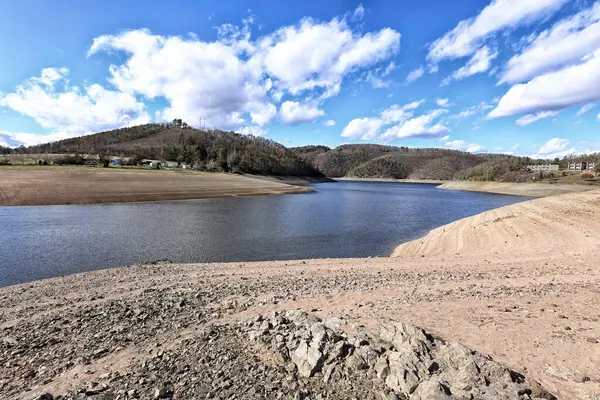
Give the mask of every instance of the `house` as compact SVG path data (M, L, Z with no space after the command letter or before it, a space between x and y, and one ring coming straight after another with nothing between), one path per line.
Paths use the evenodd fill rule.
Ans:
M559 165L557 164L542 164L538 165L529 165L525 168L531 172L549 172L558 171L559 169Z
M585 161L581 162L577 162L569 163L568 171L595 171L595 169L598 163L596 162Z

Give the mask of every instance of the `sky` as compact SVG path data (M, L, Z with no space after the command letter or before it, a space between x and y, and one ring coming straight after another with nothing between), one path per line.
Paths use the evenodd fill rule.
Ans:
M376 143L413 147L442 147L478 153L502 153L552 159L570 154L600 151L600 1L582 0L331 0L276 1L266 0L172 1L129 1L75 2L67 0L0 0L0 145L13 147L53 141L142 123L170 121L178 117L195 127L217 128L266 137L289 146L321 144L333 147L347 143Z

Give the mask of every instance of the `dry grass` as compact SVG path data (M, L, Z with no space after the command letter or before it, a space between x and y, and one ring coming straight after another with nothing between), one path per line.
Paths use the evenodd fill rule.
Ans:
M298 193L309 192L309 189L237 175L217 173L207 173L187 171L167 171L118 168L64 167L11 167L0 167L0 204L9 206L26 205L86 204L99 203L128 202L194 199L217 197Z

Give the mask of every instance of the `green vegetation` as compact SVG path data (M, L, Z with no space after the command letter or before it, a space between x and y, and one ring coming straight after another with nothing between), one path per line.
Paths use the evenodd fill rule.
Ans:
M144 160L170 161L189 165L201 170L235 172L271 175L312 176L322 176L319 170L284 146L268 139L217 130L200 130L192 128L180 120L176 120L172 123L164 124L149 124L126 128L29 147L26 152L32 154L88 154L93 159L106 167L110 163L107 154L126 159L124 163L131 165L138 165Z
M138 166L146 164L151 160L179 165L186 165L198 170L234 172L269 175L317 177L343 177L444 180L495 181L520 182L550 178L555 179L554 174L533 173L527 169L527 165L548 163L559 164L561 169L565 170L570 162L587 161L600 161L600 154L569 156L562 159L541 160L498 154L474 154L448 149L420 149L372 144L354 144L342 145L332 149L326 146L315 145L289 148L268 139L211 129L202 131L191 127L181 120L177 119L170 123L141 125L24 148L12 149L0 146L0 164L32 164L45 165L49 163L64 165L94 164L110 167L113 157L123 166ZM562 178L566 178L567 172L563 171ZM160 163L154 163L156 168L160 168ZM600 172L600 163L595 171Z

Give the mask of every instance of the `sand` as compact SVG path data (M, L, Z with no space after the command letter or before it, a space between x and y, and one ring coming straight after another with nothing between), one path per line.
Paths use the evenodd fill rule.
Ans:
M535 182L523 183L501 182L485 182L463 181L445 181L438 188L443 189L482 192L513 195L536 197L541 197L550 196L567 193L571 193L597 189L598 185L582 184L578 184Z
M600 395L600 269L600 191L596 190L532 200L476 215L434 230L425 237L398 247L391 258L319 260L189 265L140 266L94 272L47 280L0 289L0 329L47 329L58 316L74 321L91 312L103 317L117 299L142 309L155 297L146 293L183 293L191 291L210 294L213 313L208 323L230 322L273 311L297 308L315 312L323 318L336 317L348 324L361 324L374 329L381 319L411 322L445 339L455 341L486 354L535 380L562 399L590 400ZM65 389L112 371L126 371L130 362L138 363L147 358L157 342L170 343L195 334L205 321L187 321L185 331L169 323L162 330L126 344L85 366L74 365L48 383L27 389ZM70 336L60 345L81 348L91 341L81 332L78 337Z
M192 171L169 171L113 168L108 169L87 167L34 167L0 167L0 205L10 206L37 205L82 204L195 199L218 197L276 194L308 193L311 189L239 175L220 173L207 173Z

